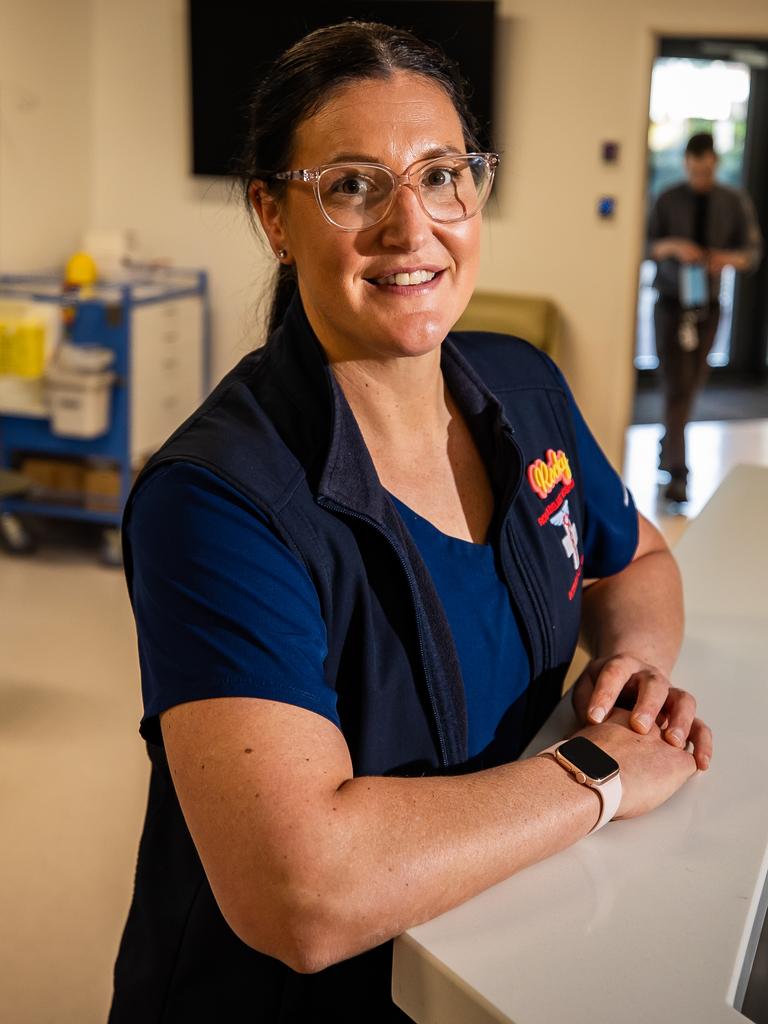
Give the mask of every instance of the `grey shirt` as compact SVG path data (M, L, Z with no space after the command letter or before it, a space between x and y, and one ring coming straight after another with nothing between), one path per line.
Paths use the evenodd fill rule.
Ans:
M763 241L753 203L746 192L716 182L709 194L706 228L707 247L714 249L738 250L749 257L749 272L756 270L763 255ZM649 216L646 258L653 258L650 251L653 242L669 237L680 237L695 241L695 222L696 194L686 181L664 191L657 197ZM678 283L679 261L673 258L658 261L654 287L664 296L679 298ZM719 294L720 274L710 275L710 295L715 297Z

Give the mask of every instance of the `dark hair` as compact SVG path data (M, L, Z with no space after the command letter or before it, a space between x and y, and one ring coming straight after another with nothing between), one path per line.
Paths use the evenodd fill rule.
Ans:
M712 133L703 132L692 135L686 146L685 151L686 156L700 157L709 153L716 155Z
M296 131L301 122L317 113L339 89L355 81L370 79L386 79L399 69L422 75L443 88L456 109L468 151L479 151L478 124L468 105L469 88L458 67L441 49L418 38L409 31L380 23L350 19L311 32L296 42L271 64L256 89L249 105L247 139L236 168L237 182L253 225L258 227L248 191L255 180L266 179L271 194L279 199L284 193L286 182L269 178L271 174L290 167ZM296 266L280 263L272 286L267 336L278 326L297 285Z

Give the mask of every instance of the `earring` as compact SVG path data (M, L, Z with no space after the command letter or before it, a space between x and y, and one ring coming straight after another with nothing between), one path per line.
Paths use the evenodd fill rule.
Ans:
M282 248L277 251L277 255L279 259L284 259L287 255L287 250L286 250Z

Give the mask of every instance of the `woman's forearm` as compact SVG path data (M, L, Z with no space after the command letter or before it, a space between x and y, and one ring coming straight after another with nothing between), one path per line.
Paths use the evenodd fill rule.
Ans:
M351 757L342 733L324 717L291 705L252 698L230 698L187 702L162 712L161 723L166 753L182 811L217 902L229 926L246 943L302 972L313 972L360 953L446 911L523 868L573 844L588 834L600 816L600 797L549 758L531 757L468 774L417 777L354 776ZM597 726L610 737L616 726Z
M630 653L669 674L677 658L682 641L684 621L682 583L677 563L669 550L655 550L635 560L619 573L595 582L584 590L582 612L582 643L593 658L607 657L621 652Z
M317 887L324 895L307 887L304 933L307 937L302 970L316 970L362 952L452 908L525 867L550 856L585 837L600 816L600 798L548 758L530 758L463 776L418 778L354 777L339 788L327 808L328 868Z

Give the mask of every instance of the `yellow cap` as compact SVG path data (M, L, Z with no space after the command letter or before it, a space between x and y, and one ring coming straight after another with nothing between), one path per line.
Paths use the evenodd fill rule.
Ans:
M96 265L92 257L87 252L75 252L66 263L64 282L66 286L86 286L95 283L98 277Z

